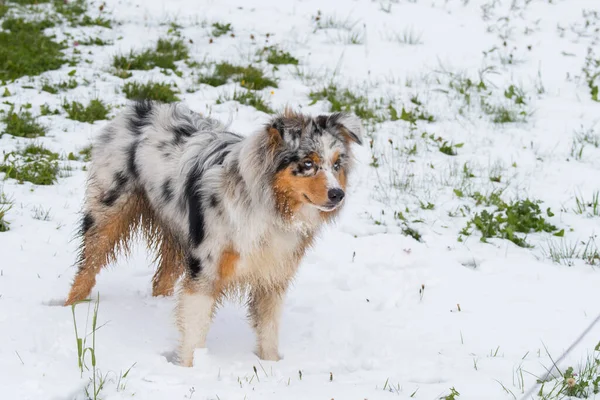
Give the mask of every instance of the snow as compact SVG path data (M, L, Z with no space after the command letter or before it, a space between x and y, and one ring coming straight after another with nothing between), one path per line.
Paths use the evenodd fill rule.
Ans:
M575 130L598 127L600 103L593 102L581 72L589 46L597 46L598 31L586 27L582 11L597 6L596 1L574 0L491 1L477 0L318 1L314 0L130 1L106 0L114 28L52 28L62 38L66 30L76 37L99 36L115 43L82 55L91 61L4 85L12 95L4 100L20 105L31 103L35 115L43 103L59 109L64 99L84 102L97 97L114 106L125 104L122 81L110 73L112 55L150 46L166 35L171 21L178 24L194 59L249 63L262 45L278 44L300 60L299 69L314 76L302 80L291 66L278 67L279 88L262 91L275 108L291 105L313 113L328 111L326 102L311 103L307 93L330 81L366 92L371 100L393 100L398 112L417 93L426 111L436 117L433 123L418 122L414 136L405 121L388 121L374 127L373 148L382 165L374 169L369 143L360 149L346 208L337 224L327 228L307 255L285 303L280 334L281 362L260 361L253 353L254 337L241 306L232 302L220 310L209 333L207 349L196 351L194 368L182 368L173 362L178 336L173 317L175 298L152 298L150 257L139 244L130 260L122 259L100 274L92 298L100 294L96 351L98 367L107 378L101 399L343 399L440 398L456 387L461 399L511 399L520 397L552 364L558 357L600 312L600 272L580 259L568 266L554 263L547 256L548 243L577 244L595 234L600 219L574 213L576 194L588 199L599 189L600 149L587 145L580 160L570 154ZM82 203L86 176L82 162L69 161L73 174L48 187L4 180L1 190L15 201L7 216L11 230L0 235L0 397L4 399L84 399L91 371L79 373L71 308L61 307L73 276L77 242L73 240ZM448 215L466 204L475 212L474 201L454 195L465 162L476 172L470 190L484 192L505 187L503 199L539 199L556 214L548 220L566 231L563 239L545 233L529 235L531 250L497 238L481 244L477 234L457 240L468 218ZM235 83L216 88L195 84L192 69L182 64L183 77L166 76L158 70L134 72L133 81L158 80L178 84L181 99L196 110L232 122L232 129L246 135L264 123L269 116L236 102L215 103L221 93L234 91ZM447 70L477 79L479 69L492 65L496 69L489 77L494 103L507 101L502 92L512 83L524 87L531 116L524 123L496 124L475 104L464 109L461 97L449 89ZM39 119L51 129L46 137L34 140L63 155L83 149L106 122L79 123L59 115ZM363 44L343 44L347 30L314 28L318 9L322 15L357 22L353 29L364 32ZM58 83L75 68L77 80L91 82L59 95L40 92L42 78ZM576 365L590 353L600 338L600 326L596 326L560 366ZM463 145L455 158L440 153L434 143L420 137L423 131ZM402 211L423 236L421 243L403 234L393 212ZM231 23L235 34L209 40L212 22ZM387 139L402 147L417 144L417 155L395 159ZM87 304L76 307L79 332L91 332ZM409 30L420 36L421 45L401 44L389 38ZM26 144L28 140L2 135L0 149L7 152ZM391 188L388 179L393 171L411 182L405 189ZM51 210L49 222L33 218L35 207ZM515 64L502 64L500 56L513 49ZM489 175L501 171L502 184L489 182ZM434 210L420 210L420 202L436 204ZM119 386L118 375L135 364ZM545 91L535 91L541 81Z

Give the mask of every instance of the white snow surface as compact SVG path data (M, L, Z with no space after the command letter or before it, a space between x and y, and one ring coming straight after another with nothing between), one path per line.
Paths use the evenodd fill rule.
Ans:
M593 102L581 72L589 46L597 46L598 31L586 30L583 10L599 7L596 0L490 1L475 0L319 1L313 0L105 1L114 28L52 28L59 38L69 31L76 37L99 36L115 43L104 47L79 47L83 52L80 64L5 84L12 96L2 99L20 106L30 102L35 115L43 103L59 109L64 99L84 102L97 97L114 106L111 116L127 101L120 89L124 81L110 73L113 55L151 46L177 22L193 59L247 64L256 61L256 50L275 43L299 59L300 78L294 66L281 65L275 72L265 61L257 64L279 79L279 87L261 91L276 110L289 104L310 113L328 112L328 102L311 103L308 94L330 81L365 93L371 101L392 101L398 113L415 93L435 122L418 121L416 132L403 120L381 123L372 130L373 150L368 142L358 150L356 174L352 177L347 204L337 224L325 229L306 257L285 302L280 334L281 362L260 361L254 354L254 336L241 305L232 302L221 308L210 330L207 349L197 350L192 369L174 364L178 335L173 316L175 298L151 297L152 257L140 243L129 260L123 258L100 274L92 297L100 296L96 342L97 366L107 378L101 399L408 399L438 399L456 388L462 399L514 399L530 388L553 362L563 352L600 312L600 270L576 258L569 265L554 263L547 254L548 243L577 245L595 235L600 218L575 214L575 194L588 198L599 189L600 149L587 145L579 159L570 154L575 131L583 126L598 130L600 103ZM62 306L75 271L76 239L86 176L83 161L65 161L74 171L51 186L38 186L7 179L0 186L15 203L6 216L11 230L0 234L0 399L84 399L91 371L80 374L71 308ZM566 232L563 239L546 232L527 236L534 248L520 248L506 240L494 239L482 244L477 233L458 241L459 232L478 208L472 200L455 196L465 162L475 171L471 190L486 193L495 188L505 188L503 199L542 199L541 209L551 208L555 216L545 218ZM135 71L131 81L157 80L177 84L182 100L195 110L232 122L231 129L247 135L268 120L268 115L233 101L215 104L220 94L240 88L235 82L216 88L195 83L194 69L181 63L182 77L151 71ZM461 97L449 89L443 69L477 78L479 69L494 66L489 82L499 103L508 84L520 85L526 93L530 115L524 123L496 124L477 105L460 110ZM107 121L90 124L70 120L63 114L38 118L50 128L46 137L33 140L1 136L0 150L8 152L34 141L64 155L84 148ZM318 9L324 18L353 21L363 43L347 44L348 30L315 28ZM560 366L578 365L600 340L600 326L596 326ZM56 96L40 91L42 80L63 81L73 69L77 80L90 83ZM438 151L435 143L421 138L422 131L442 137L449 143L464 143L454 158ZM394 213L400 210L423 236L421 242L403 234ZM417 145L417 154L391 161L389 138L399 147ZM231 23L235 35L211 39L212 22ZM91 315L86 329L87 304L76 307L79 332L90 333ZM409 31L420 38L420 44L401 44L391 36ZM390 187L388 178L393 171L412 182L406 188ZM48 222L33 218L38 207L51 211ZM503 64L499 55L513 51L515 63ZM489 182L489 175L501 172L502 183ZM461 205L469 205L471 214L454 213ZM380 157L380 167L371 166L373 151ZM135 363L119 386L117 376ZM420 202L435 204L434 210L421 209Z

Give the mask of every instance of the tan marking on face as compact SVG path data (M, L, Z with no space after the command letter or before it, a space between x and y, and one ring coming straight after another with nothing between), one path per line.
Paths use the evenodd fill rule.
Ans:
M290 217L304 204L312 203L319 206L324 206L328 201L328 190L326 177L323 170L312 176L297 176L292 173L293 167L291 166L275 174L273 188L276 198L276 203L278 208L282 215Z
M314 153L310 153L307 157L309 159L313 162L314 165L320 165L321 161L321 159L318 154L313 152Z

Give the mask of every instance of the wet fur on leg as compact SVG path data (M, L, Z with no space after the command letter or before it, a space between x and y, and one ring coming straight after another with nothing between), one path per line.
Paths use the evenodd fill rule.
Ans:
M81 229L82 245L78 271L65 305L86 298L94 286L97 273L121 253L128 254L130 240L138 233L142 234L149 246L157 255L157 270L152 281L153 295L171 295L179 278L183 277L176 314L181 336L179 355L182 365L192 365L194 348L203 346L215 308L225 297L248 293L250 318L257 335L257 354L264 359L278 360L278 326L284 295L305 253L323 225L335 219L345 202L347 182L353 168L352 146L362 142L362 124L357 117L342 112L314 117L286 110L246 137L231 132L218 121L193 112L183 105L142 101L130 105L100 132L93 146Z

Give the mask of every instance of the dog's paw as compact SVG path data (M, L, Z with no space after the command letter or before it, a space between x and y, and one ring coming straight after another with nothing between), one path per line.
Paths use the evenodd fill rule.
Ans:
M255 353L261 360L270 361L280 361L282 358L277 350L273 350L267 351L269 350L258 349Z

